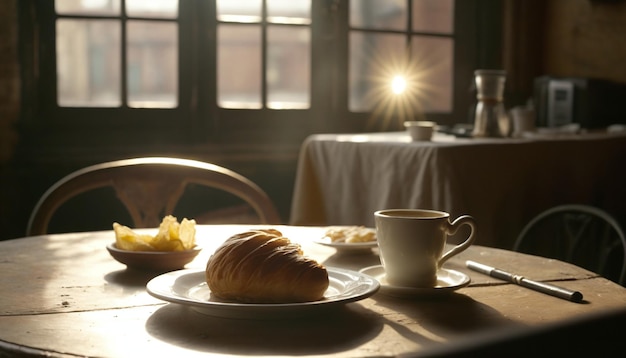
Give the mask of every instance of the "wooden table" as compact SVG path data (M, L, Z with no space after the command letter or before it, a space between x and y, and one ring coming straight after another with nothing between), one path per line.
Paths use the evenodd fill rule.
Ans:
M560 204L587 204L602 208L620 219L626 218L626 134L589 133L577 135L543 136L527 138L456 138L436 133L432 142L411 142L406 132L388 132L361 134L321 134L310 136L302 145L295 182L290 219L291 225L374 225L373 213L377 210L393 208L418 208L448 211L455 217L464 214L473 215L480 226L476 244L508 249L512 248L516 238L525 224L542 211Z
M341 357L414 355L435 356L461 352L469 354L507 352L510 357L541 348L543 353L576 351L587 346L600 350L624 348L623 338L607 346L606 341L612 338L606 325L617 319L626 322L626 289L591 272L563 262L475 245L445 265L465 273L473 279L470 285L449 295L435 298L400 299L386 296L380 292L369 298L346 305L335 311L306 318L274 320L248 320L221 318L204 315L183 305L164 302L149 295L144 286L155 274L130 270L110 257L104 246L115 239L111 231L38 236L0 242L0 349L6 351L58 356L135 357L142 356L185 357L216 355L233 356L292 356ZM341 255L333 249L312 242L326 231L324 227L281 226L284 235L301 244L305 253L329 266L356 270L380 263L376 250ZM468 259L523 274L536 280L552 282L584 293L585 303L574 303L506 283L466 269L463 262ZM202 269L213 250L230 235L246 230L251 226L199 226L197 238L204 251L186 267ZM555 346L541 346L547 340Z

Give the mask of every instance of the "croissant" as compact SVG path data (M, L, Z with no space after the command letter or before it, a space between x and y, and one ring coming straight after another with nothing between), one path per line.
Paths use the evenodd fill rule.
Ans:
M234 235L225 241L208 260L206 268L206 281L213 295L220 299L248 303L291 303L313 301L322 299L329 284L328 273L325 267L312 259L305 257L299 245L291 242L288 238L282 236L280 231L272 229L265 230L254 230Z

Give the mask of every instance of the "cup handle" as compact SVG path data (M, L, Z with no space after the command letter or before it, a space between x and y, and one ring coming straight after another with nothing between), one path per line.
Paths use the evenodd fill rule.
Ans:
M470 226L471 231L467 239L461 243L457 245L445 253L438 262L437 266L439 270L444 263L453 256L460 253L468 248L473 243L475 236L476 228L476 224L474 218L468 215L464 215L459 217L449 224L447 230L446 234L450 236L455 234L459 227L466 225Z

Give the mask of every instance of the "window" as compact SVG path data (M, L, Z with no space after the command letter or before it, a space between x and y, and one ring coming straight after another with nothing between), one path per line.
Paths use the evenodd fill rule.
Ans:
M384 121L391 118L410 119L429 113L451 113L452 109L454 65L454 2L450 0L415 0L411 1L381 1L377 2L357 1L350 2L349 65L349 109L356 112L373 111Z
M259 109L264 107L274 109L310 109L311 47L311 0L268 0L264 8L262 1L242 1L222 0L217 2L217 88L218 106L222 108L236 108ZM244 64L240 59L246 59Z
M27 85L36 93L28 101L36 106L26 114L26 121L33 127L64 133L69 130L75 134L71 140L90 147L98 137L102 143L132 140L135 145L151 144L200 145L211 143L230 145L241 142L274 145L280 142L299 144L306 135L317 132L378 130L388 125L371 127L371 119L399 123L408 117L422 115L446 124L464 122L471 99L469 88L476 63L476 20L472 17L479 0L341 0L327 1L305 0L71 0L33 1L20 2L21 7L35 10L30 22L33 67L26 66Z
M61 107L117 107L126 106L136 108L173 108L177 106L178 64L178 25L175 21L178 15L177 0L144 1L136 0L125 0L125 7L121 7L121 0L96 1L74 0L56 0L55 4L56 20L56 44L57 104Z

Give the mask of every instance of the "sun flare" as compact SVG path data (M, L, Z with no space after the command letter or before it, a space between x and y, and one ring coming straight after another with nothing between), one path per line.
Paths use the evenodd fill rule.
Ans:
M364 63L368 63L365 79L368 83L364 97L364 102L371 104L370 118L368 122L369 127L378 129L401 128L404 121L411 120L425 120L425 103L440 95L441 90L439 82L433 80L434 76L441 73L449 63L441 60L440 54L417 52L407 48L377 43L361 53Z
M405 91L406 87L406 81L403 76L399 75L397 75L392 79L391 86L392 92L397 95L401 94Z

